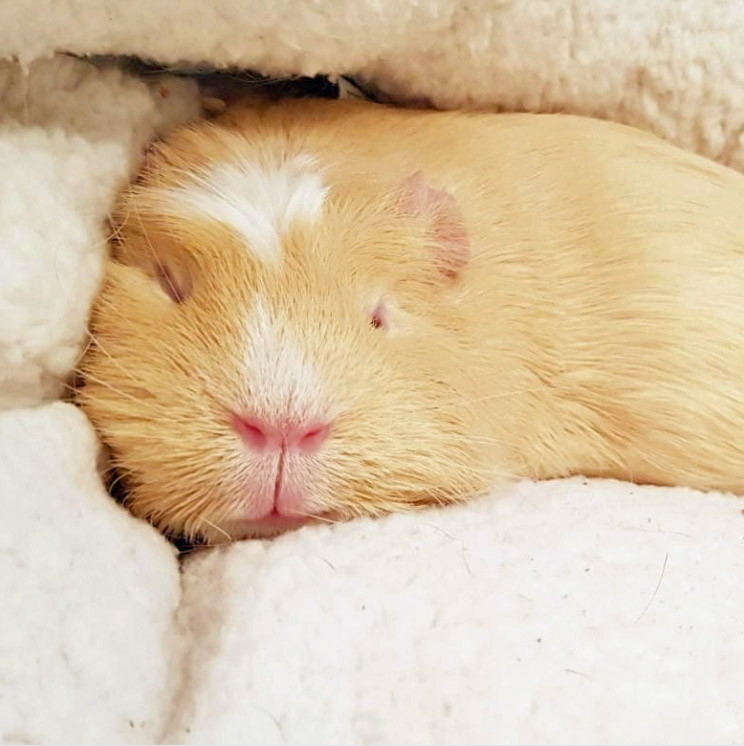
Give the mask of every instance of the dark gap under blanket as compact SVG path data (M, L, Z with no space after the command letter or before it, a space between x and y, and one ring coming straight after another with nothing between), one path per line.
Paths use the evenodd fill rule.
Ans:
M309 97L334 99L355 98L377 101L376 97L350 76L342 75L318 75L311 77L299 75L267 76L255 71L235 68L216 68L205 65L190 65L186 64L174 66L162 65L131 56L92 56L81 58L98 65L115 65L135 76L142 77L165 74L190 78L196 81L204 97L225 101L230 101L257 93L275 100L286 98L305 98Z

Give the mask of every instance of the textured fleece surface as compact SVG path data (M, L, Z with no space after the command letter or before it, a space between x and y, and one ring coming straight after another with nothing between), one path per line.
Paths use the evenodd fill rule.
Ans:
M196 86L186 81L152 79L149 86L114 69L100 72L77 60L63 58L34 64L26 74L15 64L0 61L0 161L3 177L0 181L0 408L54 398L60 393L60 381L69 373L81 351L88 310L100 279L107 238L105 219L116 192L128 179L142 149L152 138L177 123L199 114Z
M744 568L744 517L735 498L576 479L539 484L523 484L464 507L328 528L312 528L270 543L245 543L186 562L180 620L192 634L183 692L167 737L185 743L481 744L505 743L743 743L744 735L741 689L744 678L742 575Z
M294 0L100 0L4 0L0 5L0 56L16 56L25 62L60 50L83 54L136 54L172 64L205 62L251 68L270 74L348 73L367 80L398 100L425 100L439 107L480 106L534 110L566 110L616 119L649 129L678 143L738 168L744 168L744 3L740 0L414 0L327 0L301 3Z
M744 587L744 504L735 498L580 479L540 484L521 484L460 508L333 526L310 527L270 542L248 542L187 557L180 565L166 540L111 501L98 475L99 445L82 412L58 399L84 345L86 313L100 275L106 236L105 219L116 189L132 172L148 139L198 114L198 95L191 84L166 78L144 82L67 58L33 62L25 75L15 63L0 63L0 508L4 519L0 542L0 743L597 743L744 743ZM0 37L9 37L7 10L15 6L12 32L28 46L28 58L50 49L50 34L77 33L74 23L57 9L80 7L76 2L28 5L9 0L0 5ZM220 3L205 4L198 24L185 1L186 29L209 36L208 22ZM108 13L143 6L101 2L87 9L105 27ZM165 28L153 22L143 38L156 54ZM416 6L422 30L430 29L433 3ZM303 54L289 24L284 43ZM280 16L291 4L273 4ZM153 20L164 7L153 2ZM381 34L381 47L395 41Z
M174 677L180 666L172 623L180 595L178 564L174 552L151 527L136 520L108 497L95 468L96 440L91 427L78 408L59 402L31 409L17 409L0 414L0 510L6 521L0 539L0 733L3 743L150 743L160 738L165 727Z

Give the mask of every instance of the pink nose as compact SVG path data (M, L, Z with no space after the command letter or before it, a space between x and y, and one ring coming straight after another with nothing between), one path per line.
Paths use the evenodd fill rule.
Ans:
M255 417L234 415L232 419L232 424L234 429L251 449L261 453L268 451L292 450L308 454L316 452L328 437L331 429L331 423L322 422L273 424L263 419Z

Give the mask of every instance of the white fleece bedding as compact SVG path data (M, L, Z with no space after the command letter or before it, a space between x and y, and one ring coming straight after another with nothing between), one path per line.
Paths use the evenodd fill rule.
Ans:
M728 497L580 479L520 485L459 508L299 531L270 542L247 542L178 560L173 550L153 529L133 518L107 495L96 470L99 445L81 411L60 401L61 383L83 348L86 312L99 279L106 238L103 222L117 188L132 171L144 142L199 112L194 86L168 78L143 81L61 57L31 63L26 77L14 63L0 63L0 506L0 742L5 743L653 743L744 743L744 502ZM191 13L197 4L182 0L183 15L172 15L182 45L164 43L165 0L152 0L149 26L140 3L22 2L0 3L0 56L24 50L25 61L60 46L94 52L150 51L169 62L188 50L218 62L237 60L236 14L262 9L258 3L203 2L201 21ZM331 34L313 64L306 49L314 26L289 25L291 2L274 3L273 22L288 20L273 64L301 69L340 60L342 47L356 69L371 48ZM450 29L454 4L407 3L399 24L431 31L434 17ZM739 126L729 93L743 71L741 56L708 99L727 112L718 125L729 133ZM440 78L460 47L443 42L443 58L411 51L411 65L431 65L430 93L440 84L444 103L452 103ZM269 26L268 3L247 34L243 60L257 61L256 36ZM343 8L361 8L353 21L374 27L369 3L333 4L339 24ZM730 9L734 3L692 3L678 2L683 23L693 24L692 7ZM60 9L95 17L84 34ZM381 35L379 48L403 53L402 38ZM208 22L221 18L222 46L209 41ZM680 35L675 60L685 71L685 37ZM521 3L490 5L513 17ZM677 134L693 124L682 107ZM536 55L534 38L522 47L525 58ZM632 11L614 35L634 27ZM495 47L483 46L483 56L495 64ZM515 41L501 56L517 56ZM547 60L557 44L544 43ZM731 59L744 50L731 44Z
M0 58L15 56L25 62L62 50L79 54L134 54L172 64L205 62L258 69L268 74L348 74L373 82L382 92L401 100L424 100L441 107L478 106L551 111L562 110L610 118L649 129L680 144L739 168L744 168L744 5L738 0L428 0L125 0L3 0L0 4Z

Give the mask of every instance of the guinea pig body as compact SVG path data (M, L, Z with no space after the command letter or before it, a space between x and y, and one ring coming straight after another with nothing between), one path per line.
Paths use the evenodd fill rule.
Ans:
M93 344L85 359L81 403L110 448L127 486L131 510L170 532L212 541L266 535L310 519L337 520L465 499L507 479L599 476L744 493L744 177L626 126L568 116L409 111L364 103L306 100L232 109L221 120L180 129L155 150L139 182L124 193L115 218L119 239L91 320Z

